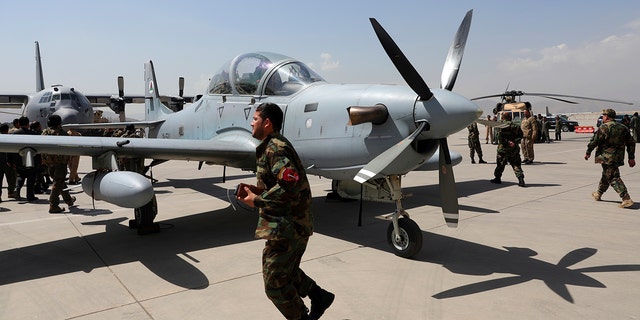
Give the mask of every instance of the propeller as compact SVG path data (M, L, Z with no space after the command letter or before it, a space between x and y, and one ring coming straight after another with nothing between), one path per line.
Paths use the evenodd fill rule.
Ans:
M117 114L119 114L120 121L126 121L125 111L125 107L126 103L124 95L124 80L123 76L118 76L117 81L118 91L118 95L112 95L110 98L110 102L109 107Z
M405 81L410 87L419 96L419 100L425 101L430 99L433 95L427 84L425 82L390 36L378 22L375 18L370 18L370 21L377 36L387 54Z
M473 10L469 10L466 14L456 34L453 42L446 59L441 78L441 88L450 91L452 90L456 80L461 63L469 32L472 18Z
M185 80L184 82L184 77L179 77L178 85L179 87L179 97L183 97L184 90L184 86Z
M393 40L376 19L370 18L371 23L380 42L390 59L409 86L418 96L420 101L425 101L432 98L433 94L426 83ZM443 214L449 227L457 226L459 210L456 187L453 172L452 163L446 138L438 139L440 151L439 162L439 183ZM384 170L394 161L401 156L402 152L408 148L416 137L424 130L428 130L429 124L423 119L413 133L403 140L379 155L361 169L354 179L362 184ZM470 10L463 20L456 34L445 63L442 75L442 88L450 91L454 85L458 74L471 22L472 10Z

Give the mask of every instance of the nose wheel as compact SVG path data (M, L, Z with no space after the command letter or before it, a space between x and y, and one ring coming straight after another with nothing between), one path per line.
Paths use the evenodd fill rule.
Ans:
M387 239L389 244L395 255L405 258L410 258L421 250L423 240L422 231L419 227L416 222L407 217L403 217L398 219L397 220L397 232L394 231L394 227L395 221L389 224L387 231Z

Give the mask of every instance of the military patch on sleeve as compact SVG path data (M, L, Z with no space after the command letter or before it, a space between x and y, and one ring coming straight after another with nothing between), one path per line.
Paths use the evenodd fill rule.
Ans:
M283 167L279 172L278 176L278 180L281 180L290 183L294 183L298 182L299 178L299 174L296 170L291 168Z

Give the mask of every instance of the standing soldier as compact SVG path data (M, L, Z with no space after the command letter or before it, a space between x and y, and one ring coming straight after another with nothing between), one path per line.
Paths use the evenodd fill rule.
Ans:
M561 118L557 115L556 114L555 121L555 140L557 141L561 141L562 123Z
M632 206L633 202L630 197L626 187L620 176L619 167L624 165L624 159L625 147L628 154L628 163L630 167L635 167L635 144L626 126L615 121L616 112L612 109L607 109L603 111L603 123L595 133L588 144L585 156L585 160L589 159L592 151L596 148L596 155L594 159L596 163L600 163L602 167L602 174L597 191L592 193L592 195L596 201L600 201L603 193L607 190L611 185L623 200L618 207L623 208Z
M523 114L524 114L525 119L522 120L521 125L521 129L523 136L521 142L522 146L523 159L522 164L529 164L533 163L534 157L534 142L536 141L538 128L536 117L532 117L529 110L524 110Z
M479 163L487 163L483 159L483 155L479 138L479 131L476 122L472 122L467 128L469 132L468 135L468 145L470 149L470 153L471 163L475 164L474 154L477 153L479 158Z
M636 143L639 141L640 135L640 131L639 133L640 127L640 119L638 113L639 112L635 112L631 118L630 122L630 126L631 132L633 138Z
M287 319L318 319L331 304L335 298L334 294L321 288L300 269L300 263L313 229L313 222L311 210L311 190L306 176L305 169L292 145L280 132L283 119L283 112L275 103L263 103L256 108L251 125L253 137L262 141L256 149L257 163L257 186L240 185L236 195L237 199L250 206L259 208L259 218L255 236L266 240L262 258L263 277L265 290L268 297ZM302 298L308 295L312 303L309 315Z
M550 142L549 129L549 123L546 117L543 117L542 120L542 124L541 128L542 136L541 142L551 143Z
M487 125L486 126L486 138L485 136L486 144L488 144L490 140L491 144L494 144L494 137L493 130L493 126ZM492 121L492 119L491 115L487 115L487 121ZM495 121L494 119L493 121Z
M515 174L519 181L518 186L525 187L524 174L521 165L521 161L518 144L522 140L523 134L520 126L513 124L510 113L506 112L502 114L503 126L499 129L497 137L498 144L497 151L497 165L494 174L495 178L490 180L492 183L501 184L501 177L507 163L511 164Z
M49 200L50 206L49 213L60 213L64 211L64 208L59 207L60 200L59 198L61 194L64 200L64 201L69 207L73 206L76 198L70 195L65 182L67 171L67 167L69 160L69 155L42 154L42 161L48 166L49 174L53 181L53 185L51 189ZM48 135L67 136L67 132L61 128L61 124L62 120L60 116L54 114L49 117L48 122L48 128L43 131L41 135Z

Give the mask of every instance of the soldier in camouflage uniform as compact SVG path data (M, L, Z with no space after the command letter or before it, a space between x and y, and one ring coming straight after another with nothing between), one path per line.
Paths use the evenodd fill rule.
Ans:
M253 137L262 141L256 149L257 163L257 186L240 185L236 197L249 206L259 208L258 225L255 234L257 238L266 239L262 260L264 285L267 296L287 319L318 319L332 303L335 295L321 288L300 269L300 263L313 229L311 206L312 196L304 168L296 152L289 141L279 133L283 118L282 110L274 103L264 103L256 108L252 121ZM311 301L311 309L309 315L302 298L308 296Z
M521 130L523 134L523 137L521 141L522 147L523 158L522 163L527 164L533 163L534 157L534 144L538 136L538 123L535 116L531 116L530 110L524 110L523 114L524 114L525 119L522 120L521 125Z
M619 195L623 199L619 206L622 208L633 206L633 202L630 197L626 187L620 176L619 167L624 165L624 159L625 147L628 154L628 162L630 167L635 167L635 142L631 136L627 127L615 121L616 112L612 109L603 110L603 123L594 134L589 143L584 157L587 161L595 148L596 150L595 162L601 164L602 168L602 174L597 191L593 192L592 195L596 201L600 201L603 193L611 186Z
M65 210L59 206L60 200L59 198L61 194L65 203L70 207L74 205L76 198L70 195L65 182L67 171L67 166L70 156L66 155L42 154L42 162L47 165L50 177L53 181L49 198L50 208L48 213L60 213ZM48 128L43 131L41 135L51 135L68 136L67 132L61 128L61 117L57 115L51 115L48 120Z
M515 174L519 181L518 186L525 187L524 174L521 165L521 161L518 144L522 140L523 134L520 126L514 124L511 120L511 114L506 112L502 114L503 126L499 129L497 137L498 142L497 153L497 165L494 174L495 178L489 181L499 184L501 183L501 177L507 163L511 164Z
M469 132L468 135L468 145L470 149L470 153L471 163L475 164L474 154L477 153L479 158L479 163L487 163L482 159L483 155L479 138L479 131L476 122L472 122L467 128Z

